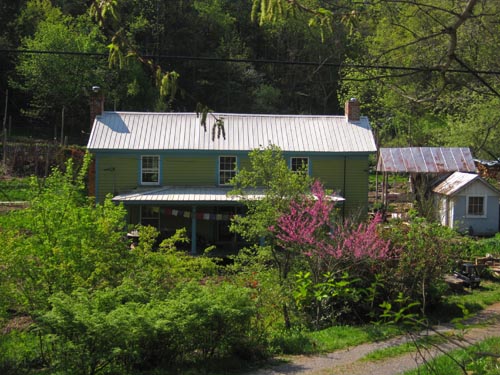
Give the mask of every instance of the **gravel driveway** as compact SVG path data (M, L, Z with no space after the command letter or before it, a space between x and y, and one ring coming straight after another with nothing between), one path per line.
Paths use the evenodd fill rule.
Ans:
M408 340L408 337L398 337L383 342L369 343L323 355L307 356L296 356L286 357L287 363L269 367L247 374L251 375L285 375L298 374L321 375L395 375L416 367L424 362L422 356L428 360L444 351L448 351L458 347L450 343L440 345L438 349L419 354L411 353L388 359L376 361L359 361L366 355L375 350L400 344ZM466 331L460 341L461 345L469 345L489 337L500 336L500 302L488 307L468 322L470 324L483 322L488 323L486 327L478 328L472 328ZM440 331L451 331L450 327L443 326L436 328Z

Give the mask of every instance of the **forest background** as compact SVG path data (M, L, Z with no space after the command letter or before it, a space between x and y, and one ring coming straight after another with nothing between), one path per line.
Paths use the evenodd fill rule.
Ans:
M238 113L342 114L345 98L356 97L362 102L362 114L369 116L380 146L469 146L477 158L497 159L499 155L498 134L499 73L498 28L500 5L497 1L407 0L352 1L314 0L293 1L277 0L119 0L90 1L68 0L1 0L0 5L0 91L3 97L9 89L8 100L2 100L4 124L11 134L60 139L62 123L71 143L86 143L90 124L89 103L92 85L100 86L105 96L105 109L132 111L194 111L198 109Z

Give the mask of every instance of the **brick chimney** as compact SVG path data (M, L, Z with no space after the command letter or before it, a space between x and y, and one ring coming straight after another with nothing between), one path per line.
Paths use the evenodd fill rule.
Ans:
M104 110L104 96L99 86L93 86L92 91L90 95L90 128L91 130L96 116L101 115Z
M355 98L352 98L345 102L345 114L346 118L349 122L353 121L353 122L361 120L360 119L360 105L359 101Z

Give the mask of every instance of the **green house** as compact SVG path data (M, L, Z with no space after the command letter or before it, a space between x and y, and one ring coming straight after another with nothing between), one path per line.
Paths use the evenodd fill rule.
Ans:
M191 252L212 244L222 248L238 246L237 238L227 229L231 216L241 212L243 208L236 198L226 194L231 188L227 183L238 171L249 165L248 152L272 144L280 147L292 170L306 164L310 175L319 178L325 186L345 198L342 209L344 216L366 213L368 204L368 156L377 151L368 118L359 116L359 103L352 99L346 105L346 116L215 114L207 118L207 132L200 124L200 120L195 113L154 113L104 112L95 118L87 148L95 156L94 193L98 203L111 193L114 201L123 203L127 209L129 222L155 225L165 236L182 227L187 228L191 238ZM224 119L225 137L212 139L211 131L214 120Z

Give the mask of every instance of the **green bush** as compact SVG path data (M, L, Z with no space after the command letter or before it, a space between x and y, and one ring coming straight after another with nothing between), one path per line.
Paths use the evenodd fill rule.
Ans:
M385 228L384 234L391 242L397 253L397 259L390 263L386 271L385 284L387 295L394 300L401 292L413 301L418 301L424 312L427 307L439 301L441 296L447 291L443 278L445 274L451 271L457 260L461 259L463 255L462 242L463 237L451 229L416 217L409 225L400 222Z
M259 337L253 333L251 324L255 313L255 306L247 289L226 283L201 285L193 282L184 285L172 292L167 300L144 302L145 296L129 285L93 293L81 289L70 295L60 293L51 297L52 310L39 319L39 327L44 336L42 341L51 371L76 374L113 373L134 373L156 369L169 369L234 356L241 356L247 358L259 348Z
M0 373L4 375L15 375L28 374L30 368L36 368L41 367L42 363L38 349L38 341L36 335L31 332L27 332L14 330L0 335Z
M495 256L500 256L500 233L497 233L494 237L475 240L471 240L468 249L467 253L468 257L483 257L489 254Z

